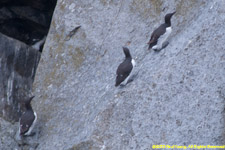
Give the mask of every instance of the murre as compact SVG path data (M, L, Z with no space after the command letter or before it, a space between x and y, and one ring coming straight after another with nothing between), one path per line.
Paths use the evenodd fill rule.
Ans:
M20 118L19 123L19 134L23 136L25 135L26 136L31 135L31 131L32 131L36 122L37 118L36 112L34 112L30 103L31 103L31 100L35 97L33 96L23 102L25 103L25 105L26 111L24 112L23 113Z
M155 29L151 35L151 38L149 42L148 41L149 47L148 49L152 49L151 48L156 51L160 50L164 48L168 45L168 41L167 40L172 31L171 24L171 18L176 12L175 10L175 12L167 14L165 17L165 23L160 25L156 30Z
M117 74L116 79L116 83L115 85L116 87L120 85L126 85L128 83L130 76L131 78L131 73L135 65L135 63L134 59L131 58L133 57L131 57L129 49L127 47L123 47L123 51L125 55L125 60L118 66L116 74Z

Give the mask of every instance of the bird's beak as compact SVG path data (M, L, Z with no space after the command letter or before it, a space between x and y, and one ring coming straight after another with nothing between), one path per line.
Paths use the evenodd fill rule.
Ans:
M31 100L36 96L31 96L30 99Z
M175 11L171 14L173 15L177 12Z

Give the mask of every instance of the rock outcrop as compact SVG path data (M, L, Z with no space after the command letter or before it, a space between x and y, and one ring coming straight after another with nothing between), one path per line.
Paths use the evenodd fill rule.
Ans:
M225 93L225 52L224 48L225 32L224 28L225 16L225 4L223 0L211 1L189 1L181 0L177 1L145 0L117 1L113 0L107 1L80 0L72 1L59 0L57 4L50 30L37 70L33 87L35 95L33 106L38 115L38 120L34 131L38 132L38 150L58 149L69 150L123 150L127 149L150 150L154 144L180 145L225 145L225 113L224 109ZM164 21L164 14L177 10L172 19L172 26L173 30L169 45L160 52L148 51L147 43L153 30ZM121 46L127 46L137 63L135 70L136 74L133 81L123 88L114 87L116 69L124 57ZM79 29L75 30L80 25Z
M15 137L18 127L17 122L21 114L24 110L24 106L21 102L27 98L32 95L32 87L36 70L40 57L40 53L42 49L45 38L43 38L47 35L55 5L57 0L40 0L36 1L18 0L5 0L0 2L0 43L1 47L0 52L0 100L0 133L1 137L0 142L0 149L4 150L11 149L20 149L19 146L23 145L23 149L29 148L34 148L39 144L32 142L26 142L25 141L25 145ZM34 136L31 140L34 141Z
M0 73L0 100L1 98L0 105L0 115L5 119L12 122L18 121L22 111L24 107L20 103L31 94L33 82L36 70L40 57L40 52L32 48L21 42L0 34L1 51L0 56L0 68L1 72Z
M153 144L187 145L191 144L220 145L225 143L224 128L224 115L225 55L223 43L225 39L225 34L223 22L225 21L224 2L220 1L211 2L207 1L137 1L59 1L55 13L45 49L37 73L34 88L36 95L35 108L39 116L39 125L41 132L39 149L50 149L54 148L65 149L116 149L151 149ZM153 30L164 21L164 14L177 10L176 14L172 19L173 34L169 45L158 53L147 50L147 43ZM137 62L136 71L137 75L133 82L122 88L115 88L115 70L124 57L121 46L128 46ZM71 31L81 24L81 28L68 39Z

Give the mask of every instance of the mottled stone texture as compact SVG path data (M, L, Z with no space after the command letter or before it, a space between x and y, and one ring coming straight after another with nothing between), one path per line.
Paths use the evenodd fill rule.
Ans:
M187 145L191 144L208 145L223 145L225 141L225 114L224 110L225 94L225 50L224 46L225 36L224 24L225 20L225 1L221 0L213 1L192 1L181 0L177 1L141 0L118 1L114 0L109 1L101 0L97 1L89 0L59 0L56 9L44 52L37 71L34 87L36 97L33 105L39 116L37 128L41 129L38 149L42 150L49 149L65 149L128 150L132 149L139 150L151 150L153 144ZM153 30L164 21L164 14L177 10L172 19L173 32L168 46L160 52L148 51L147 43ZM122 88L114 88L116 68L124 58L122 46L127 46L138 63L135 69L137 75L133 82ZM72 36L70 32L79 25L82 27Z
M152 0L59 0L57 4L51 27L37 72L33 88L36 96L33 102L33 106L38 115L38 121L34 131L40 131L38 135L38 150L49 150L53 149L74 150L151 150L153 144L185 145L193 144L204 145L225 145L225 113L224 109L225 95L225 50L224 46L225 36L224 24L225 20L225 2L221 0L212 1L204 0L172 0L168 1ZM172 19L173 32L168 46L160 52L148 51L147 43L153 30L163 22L165 14L174 10L178 11ZM137 75L133 82L122 88L115 88L115 75L117 67L124 57L121 46L127 46L138 63L135 71ZM71 32L80 24L81 28L72 36Z
M1 118L0 119L0 138L1 136L0 141L0 149L3 150L20 150L19 147L18 143L17 142L14 137L15 133L15 130L16 126L11 124L11 123L8 122Z
M29 96L30 96L32 88L34 77L40 56L40 52L39 52L16 40L10 38L1 34L0 35L0 84L0 115L5 119L13 122L18 120L22 110L24 109L24 106L21 106L20 103L22 101Z

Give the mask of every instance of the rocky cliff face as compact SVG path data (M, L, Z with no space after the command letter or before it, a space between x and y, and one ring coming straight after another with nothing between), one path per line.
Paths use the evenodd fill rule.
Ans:
M156 0L106 1L102 0L98 1L87 0L67 1L59 0L57 4L50 30L36 75L33 88L36 96L33 102L33 107L38 115L38 121L35 129L36 133L35 139L29 138L30 141L34 140L40 144L35 148L42 150L51 149L80 150L86 149L101 150L136 149L140 150L151 149L153 144L185 145L193 144L204 145L224 145L225 141L225 114L224 110L225 90L225 53L223 43L225 39L225 32L224 28L225 14L224 8L225 4L223 0L211 1L162 1ZM165 14L177 10L176 14L172 19L173 32L168 46L158 53L147 50L147 43L153 30L163 22ZM115 88L115 74L117 67L124 57L121 46L127 46L130 50L137 63L135 70L136 75L133 82L122 88ZM75 33L74 30L78 25L82 25Z
M51 20L52 15L56 2L55 0L48 0L50 1L42 0L33 1L21 0L4 0L0 2L0 43L1 47L0 52L0 82L1 80L0 89L0 116L9 121L13 122L18 120L24 107L20 105L21 101L22 101L30 95L32 90L32 85L42 49L42 44L35 44L42 39L44 43L44 36L47 35Z
M35 1L25 0L4 0L0 2L0 70L0 118L0 137L1 135L0 144L0 149L18 149L19 147L18 141L14 138L15 133L18 128L16 124L10 124L18 121L21 114L24 110L24 106L21 102L23 101L32 94L32 87L36 70L40 57L40 53L42 50L42 46L46 35L47 35L51 20L52 14L57 0L39 0ZM42 43L37 42L42 39ZM33 147L30 143L28 147ZM6 120L8 121L4 121L3 118ZM38 144L33 144L34 146Z
M0 75L0 95L1 99L0 104L0 115L9 121L18 121L19 117L21 114L21 110L22 106L20 104L24 99L26 97L31 94L32 86L36 70L40 56L40 52L30 47L23 43L0 34L1 51L0 56L0 66L1 70Z

